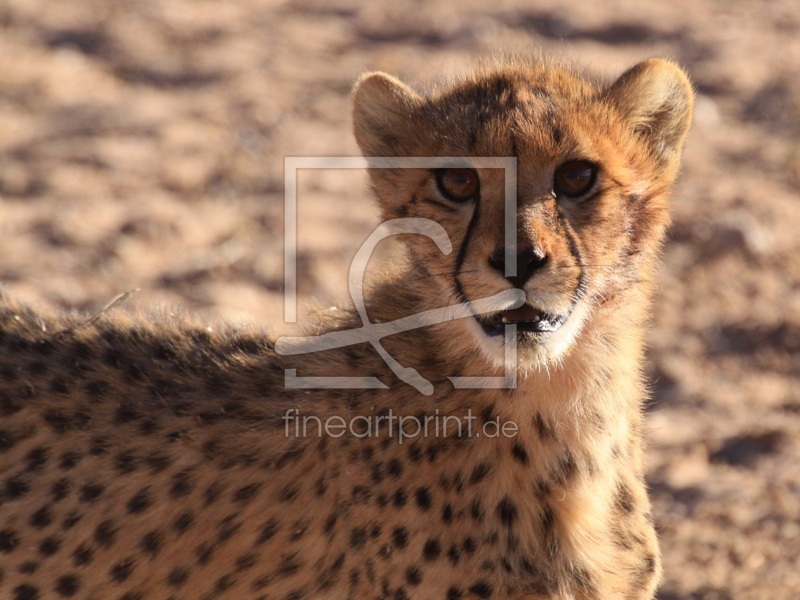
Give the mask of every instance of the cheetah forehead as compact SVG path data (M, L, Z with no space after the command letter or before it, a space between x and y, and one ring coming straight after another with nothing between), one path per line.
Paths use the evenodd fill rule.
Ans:
M618 138L620 148L638 144L660 166L669 169L677 164L679 150L690 123L693 94L687 77L679 67L667 60L652 59L641 62L627 71L612 84L607 85L567 64L547 61L526 62L519 60L503 61L485 64L470 73L420 93L393 77L382 73L367 74L355 85L353 119L355 136L365 156L440 155L475 155L506 156L517 153L508 140L515 135L527 138L541 149L561 145L564 127L589 135Z

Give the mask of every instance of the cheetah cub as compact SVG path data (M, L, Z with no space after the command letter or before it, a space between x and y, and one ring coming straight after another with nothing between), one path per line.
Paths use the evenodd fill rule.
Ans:
M0 306L0 597L18 600L71 597L104 600L235 599L651 599L660 578L659 553L642 473L643 333L661 244L668 222L668 200L690 120L693 94L685 74L669 61L649 60L636 65L610 85L598 83L559 63L511 61L487 66L449 86L422 95L382 72L364 76L354 91L354 132L365 157L430 158L432 166L371 168L370 176L384 219L415 219L448 238L405 231L408 261L372 285L364 301L371 324L386 324L446 307L463 311L421 327L399 328L376 344L362 338L312 353L280 352L282 340L261 330L202 324L187 317L138 317L114 312L96 320L40 314L3 298ZM342 309L321 314L308 335L364 328L357 310ZM350 386L296 385L323 377L349 377ZM516 170L493 168L485 158L515 158ZM506 211L509 186L517 202Z

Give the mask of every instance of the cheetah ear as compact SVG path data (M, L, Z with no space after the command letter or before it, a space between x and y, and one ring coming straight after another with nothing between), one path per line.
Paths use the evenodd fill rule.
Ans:
M414 112L422 104L422 97L396 78L382 72L366 73L355 85L353 95L353 119L355 138L364 156L400 156L409 150L405 138L409 133L411 120Z
M636 65L624 73L606 92L608 98L625 119L642 138L646 140L662 167L677 168L683 141L690 126L693 102L693 89L686 74L674 63L661 59L648 59Z

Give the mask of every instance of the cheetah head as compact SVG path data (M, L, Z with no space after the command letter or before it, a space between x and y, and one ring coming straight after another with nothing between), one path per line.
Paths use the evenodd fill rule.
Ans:
M454 251L446 256L426 240L408 238L421 292L434 304L472 302L515 287L524 291L526 303L513 309L505 305L457 322L492 362L503 364L503 333L507 324L516 325L518 364L532 366L557 362L574 343L589 320L601 318L603 305L631 302L630 290L647 288L654 260L669 221L667 197L678 170L682 142L690 124L693 94L684 72L666 60L651 59L634 66L611 85L602 85L577 74L572 68L549 64L512 62L486 67L452 85L421 94L383 72L365 75L354 91L354 127L356 139L365 157L453 157L443 164L432 160L430 168L370 169L370 178L384 218L419 217L436 220L450 236ZM512 157L515 169L486 168L485 157Z

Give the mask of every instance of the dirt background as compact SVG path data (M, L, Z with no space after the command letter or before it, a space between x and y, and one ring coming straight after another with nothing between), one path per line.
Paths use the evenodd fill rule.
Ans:
M0 0L0 281L12 295L41 306L95 310L120 292L139 287L131 305L180 305L228 318L273 321L282 318L283 157L297 155L354 155L347 96L355 78L366 69L381 69L424 84L499 49L528 53L539 50L577 60L595 74L610 77L644 57L669 56L686 66L697 86L697 109L675 205L675 223L665 253L647 368L656 383L648 417L650 436L650 481L665 559L666 577L659 599L800 599L800 205L800 9L795 0L543 1L356 2L352 0L238 1L181 0ZM345 292L346 265L377 219L360 172L304 171L299 175L299 287L302 298L324 304Z

